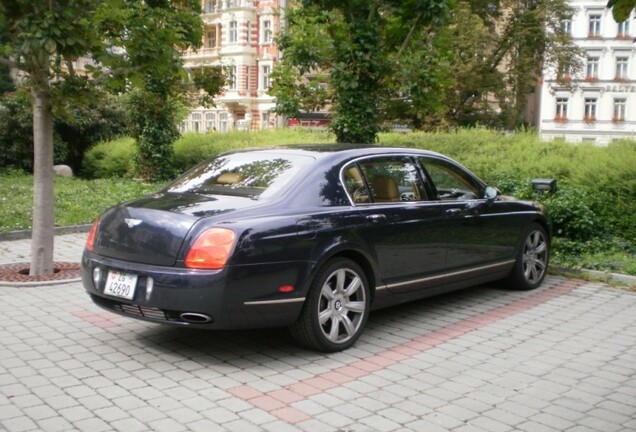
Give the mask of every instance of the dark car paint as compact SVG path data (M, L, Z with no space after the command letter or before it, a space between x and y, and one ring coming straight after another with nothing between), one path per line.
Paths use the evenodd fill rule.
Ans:
M257 201L244 198L161 193L118 206L105 212L101 220L94 252L84 251L82 280L86 289L100 306L128 315L123 308L132 303L142 308L167 310L166 318L136 316L147 320L218 329L247 327L288 326L297 319L314 275L332 256L344 256L354 259L365 270L373 291L373 309L505 277L511 271L521 231L533 220L547 226L547 221L535 205L527 202L484 199L460 202L435 201L354 205L342 185L342 168L360 157L390 154L444 158L434 153L403 149L384 149L372 147L353 147L346 149L323 146L288 150L316 157L316 164L269 200ZM236 231L238 241L226 267L218 271L186 269L184 265L185 255L199 234L212 226L224 226ZM91 270L97 265L106 270L111 269L140 274L139 288L134 301L110 298L94 287ZM189 323L178 318L183 311L213 316L213 322L203 324ZM152 300L145 299L145 281L149 275L154 281ZM138 227L128 228L123 218L142 220ZM291 293L281 293L278 288L289 285L295 287Z

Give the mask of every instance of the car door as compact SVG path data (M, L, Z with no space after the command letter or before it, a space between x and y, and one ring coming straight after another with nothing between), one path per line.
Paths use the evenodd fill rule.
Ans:
M447 250L445 269L448 272L472 268L483 267L485 272L490 268L496 268L498 263L509 262L514 256L515 245L519 233L517 224L508 215L508 206L504 200L486 199L486 186L474 176L462 167L446 159L429 156L420 158L421 165L425 172L433 200L438 202L445 221L443 225L444 237L444 244Z
M443 270L446 260L445 256L446 252L439 226L445 223L445 216L441 213L439 204L429 200L420 171L415 160L408 156L365 157L344 169L345 183L351 197L366 222L359 228L359 234L374 252L383 282L388 285L399 286L404 290L417 289L409 286L411 281L426 275L435 274Z

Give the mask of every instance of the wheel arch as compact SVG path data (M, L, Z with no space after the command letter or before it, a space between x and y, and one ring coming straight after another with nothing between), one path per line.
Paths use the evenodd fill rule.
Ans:
M359 265L365 274L371 295L371 302L374 298L377 284L381 279L374 268L371 257L351 245L340 245L340 246L332 249L322 255L312 270L306 282L308 288L315 276L330 260L337 258L347 258Z

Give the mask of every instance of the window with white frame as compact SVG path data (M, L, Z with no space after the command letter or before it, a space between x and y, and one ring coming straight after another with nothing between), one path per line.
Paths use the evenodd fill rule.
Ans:
M625 20L625 21L618 23L617 36L619 38L629 38L630 28L629 23L629 19Z
M261 67L261 73L262 77L261 82L262 85L261 90L265 90L265 91L269 90L271 83L270 76L271 70L271 66L269 65L265 65Z
M238 25L237 21L231 21L229 24L229 43L234 43L238 42Z
M586 75L586 80L591 80L598 79L599 69L600 58L596 56L591 56L587 58Z
M568 114L568 108L569 98L565 97L556 97L556 109L555 120L559 121L563 121L567 120Z
M601 33L601 28L602 14L589 14L589 18L588 37L600 37Z
M269 111L265 111L261 113L261 129L264 129L269 128L269 123L270 113Z
M625 98L615 98L613 106L613 115L612 122L624 122L625 118L627 99Z
M231 90L236 90L238 85L237 82L237 67L235 66L229 66L228 69L228 88Z
M216 10L216 0L206 0L204 6L204 12L207 13L214 13Z
M584 119L586 121L595 121L596 119L597 107L597 98L585 98Z
M205 47L208 48L215 48L217 44L217 38L216 30L215 28L211 28L206 32L205 39Z
M571 36L572 34L572 21L571 19L567 19L562 22L562 29L564 34Z
M626 80L628 77L628 66L629 58L625 56L616 57L616 67L615 80Z
M273 37L272 22L270 19L266 19L262 21L262 43L265 44L269 44L273 42Z
M227 132L228 128L228 116L227 112L223 112L219 113L219 128L220 132Z
M208 112L205 116L205 123L206 131L212 131L216 129L216 114L212 112Z
M199 132L200 129L201 115L200 113L193 113L192 116L192 130L195 132Z

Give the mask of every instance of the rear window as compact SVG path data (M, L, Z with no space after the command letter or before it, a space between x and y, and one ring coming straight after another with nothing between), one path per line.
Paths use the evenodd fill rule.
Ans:
M308 156L283 154L268 152L255 152L253 153L237 153L225 155L209 160L193 168L166 187L167 191L177 193L195 193L209 195L227 195L247 197L255 199L270 197L288 185L301 168L311 163L314 159Z

